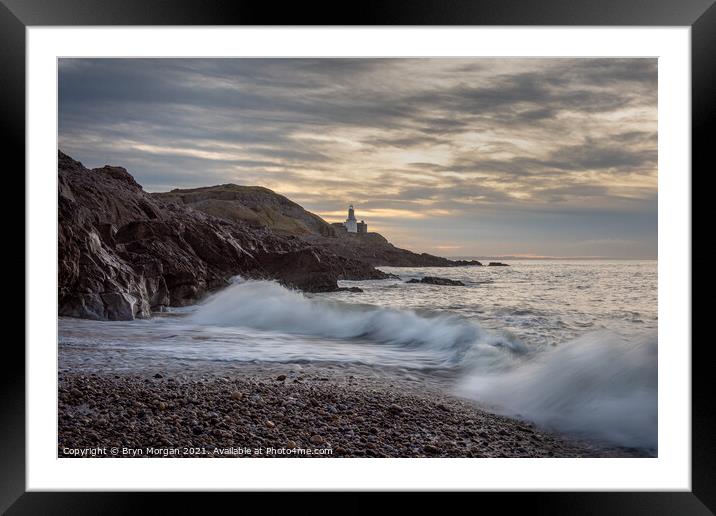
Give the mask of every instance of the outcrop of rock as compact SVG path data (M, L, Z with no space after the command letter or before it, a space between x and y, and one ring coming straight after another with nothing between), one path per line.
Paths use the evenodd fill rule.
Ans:
M312 245L329 250L336 255L368 263L373 266L476 266L483 265L477 260L452 260L424 253L420 254L396 247L378 233L350 234L341 228L331 224L283 196L263 187L227 184L217 186L189 189L176 189L169 192L150 194L156 199L178 203L214 216L253 227L270 229L274 234L295 236Z
M375 266L447 266L482 265L476 261L456 261L397 248L377 233L349 234L309 212L290 200L265 188L240 186L232 184L154 194L147 193L123 167L107 166L91 170L59 151L58 166L58 297L60 315L97 319L124 320L148 316L169 306L183 306L194 303L210 292L227 285L232 276L273 279L289 287L309 292L339 291L337 280L381 279L395 276L376 270Z
M341 256L354 257L375 266L418 267L444 267L467 266L478 266L482 265L479 261L473 260L468 261L462 260L456 261L424 253L419 254L414 252L396 247L381 235L377 233L368 233L364 234L350 233L343 231L336 231L336 236L332 237L318 236L308 236L303 239L328 249Z
M230 278L238 274L256 278L272 278L292 287L311 292L338 290L337 279L380 279L388 276L367 263L337 255L294 236L277 234L269 229L213 216L202 211L146 193L124 168L107 166L90 170L60 151L58 166L58 298L60 315L98 319L123 320L147 316L168 306L181 306L193 303L211 291L227 285Z
M508 264L500 262L489 262L488 266L508 266Z
M462 286L466 285L462 282L457 280L452 280L445 278L427 276L420 279L411 279L405 283L416 283L436 285L453 286Z
M186 205L213 216L257 228L269 228L276 234L295 235L314 235L335 236L335 228L316 215L307 211L291 200L266 188L257 186L241 186L233 184L225 184L216 186L188 189L175 189L169 192L156 193L150 194L156 199Z

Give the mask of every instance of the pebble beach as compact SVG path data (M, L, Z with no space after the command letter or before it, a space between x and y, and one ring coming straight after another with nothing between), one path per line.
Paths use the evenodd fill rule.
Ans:
M603 448L544 431L527 422L492 414L469 401L451 396L431 387L367 372L280 365L247 365L211 371L148 371L142 374L59 372L58 457L449 457L607 457L630 456L633 452L623 449Z

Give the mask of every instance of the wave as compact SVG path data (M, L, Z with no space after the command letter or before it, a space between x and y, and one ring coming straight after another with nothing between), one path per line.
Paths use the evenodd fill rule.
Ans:
M499 335L482 329L476 322L455 314L403 310L370 305L351 304L319 298L312 298L270 281L241 280L208 298L188 317L193 324L248 328L297 336L309 336L340 341L359 339L359 343L389 345L404 348L402 363L405 367L418 366L411 350L427 353L442 367L449 367L458 374L458 394L490 406L496 412L532 421L541 426L578 436L624 446L657 450L657 335L629 341L608 332L593 333L562 344L529 349L515 337L506 332ZM312 346L304 351L307 359L321 360L321 347ZM361 353L355 347L350 353Z
M610 333L593 333L542 351L510 369L495 375L476 370L465 377L458 389L460 394L490 405L499 413L529 420L543 426L579 436L605 441L623 446L656 450L658 437L657 426L657 336L652 334L630 342Z
M435 351L448 353L453 362L458 362L478 344L497 348L502 347L517 351L524 351L523 347L517 340L503 339L483 331L480 326L457 315L450 314L418 313L414 311L387 308L370 305L350 304L306 297L298 292L290 290L274 282L249 280L237 282L207 299L190 317L190 321L196 324L222 326L234 326L335 339L363 339L376 343L410 347L425 347Z

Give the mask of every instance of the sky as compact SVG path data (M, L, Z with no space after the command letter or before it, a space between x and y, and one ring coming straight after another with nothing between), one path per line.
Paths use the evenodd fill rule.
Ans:
M59 149L91 168L110 164L125 167L148 192L231 183L264 186L286 196L330 222L344 221L348 204L355 204L356 217L400 247L446 256L598 257L625 259L657 259L657 63L656 59L460 58L310 59L59 59Z

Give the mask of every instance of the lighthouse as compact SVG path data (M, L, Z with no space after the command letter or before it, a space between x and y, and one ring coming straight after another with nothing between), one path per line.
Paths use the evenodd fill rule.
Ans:
M358 225L357 221L355 217L354 208L351 204L348 209L348 217L345 222L344 225L348 233L358 233Z

